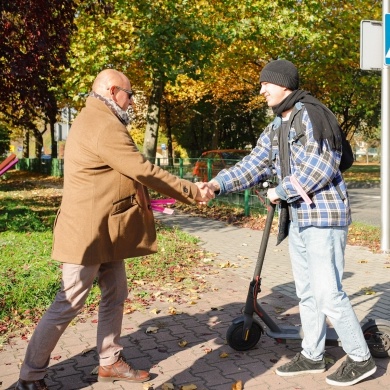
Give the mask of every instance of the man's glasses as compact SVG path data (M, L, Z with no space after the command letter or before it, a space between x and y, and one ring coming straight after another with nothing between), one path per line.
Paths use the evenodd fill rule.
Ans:
M114 87L125 92L128 94L128 98L131 99L134 94L132 90L128 90L118 86L116 86Z

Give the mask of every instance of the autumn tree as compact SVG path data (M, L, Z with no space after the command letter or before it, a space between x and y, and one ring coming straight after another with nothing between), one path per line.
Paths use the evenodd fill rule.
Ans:
M307 11L311 16L309 26L319 35L307 45L301 44L294 49L294 54L298 59L298 64L303 71L303 85L328 105L337 114L341 127L350 140L356 131L376 133L380 119L380 73L360 70L360 21L366 19L381 20L381 2L376 1L356 0L349 2L341 2L334 0L328 0L320 3L313 1L307 1Z
M258 88L254 88L256 96L244 90L239 81L232 83L228 83L229 90L225 91L225 85L197 80L185 79L181 76L175 85L168 85L164 93L162 106L163 108L162 123L169 138L171 132L181 145L188 150L191 157L197 157L203 150L222 148L243 148L249 145L253 147L256 143L259 133L259 129L265 125L264 118L264 105L259 104L258 93ZM227 94L219 95L215 89L219 89Z
M215 18L216 6L220 6L222 2L217 2L177 0L158 0L148 4L142 0L134 0L127 11L135 28L136 44L133 54L135 60L141 62L151 79L151 90L147 116L147 122L144 145L144 154L149 158L154 157L157 144L157 138L160 116L161 102L167 82L174 83L179 74L184 74L190 77L198 77L202 70L210 61L213 51L217 50L219 42L223 37L223 30L218 29Z
M255 94L255 90L251 91L250 83L258 89L258 76L265 63L282 57L291 60L298 66L301 77L301 88L309 90L332 109L337 116L344 132L351 138L356 131L375 132L379 124L380 114L380 78L378 73L363 71L359 69L360 19L381 19L380 1L370 2L366 0L357 0L345 3L334 0L320 2L312 0L268 1L240 1L234 9L228 8L226 18L231 20L233 38L229 46L221 49L222 58L214 71L220 76L215 78L223 88L212 88L217 92L216 99L226 101L232 95L231 91L238 91L241 83L243 94Z
M146 125L144 152L147 156L154 156L160 119L169 132L181 139L191 139L191 147L213 147L233 143L242 136L253 140L255 132L259 133L267 120L265 101L258 97L259 88L258 77L263 66L272 59L283 58L291 60L300 68L301 87L308 90L325 103L337 114L345 132L350 134L366 125L368 131L378 125L379 75L359 70L359 20L378 18L379 3L366 0L355 0L348 3L329 0L322 2L311 0L240 0L184 1L160 0L150 3L139 0L130 3L122 1L104 0L98 1L87 0L79 3L76 21L78 29L73 38L69 67L65 73L67 90L82 102L81 93L87 93L96 74L105 67L112 67L122 71L129 76L139 96L148 96L148 107L144 110ZM180 91L178 85L179 76L184 76L199 83ZM202 97L196 96L196 88L202 84Z
M1 3L1 10L0 28L2 36L0 47L0 62L1 66L0 79L1 84L0 95L0 108L7 122L33 132L37 140L37 153L40 157L42 143L42 133L47 130L45 124L49 122L52 136L52 156L56 157L56 145L54 141L54 125L58 111L56 94L55 90L60 84L62 68L66 63L67 54L69 46L70 35L73 29L74 8L75 4L73 0L60 0L56 1L42 0L14 0Z
M186 1L160 0L153 2L146 2L142 0L136 0L130 3L123 1L103 1L98 4L88 0L80 4L76 21L78 32L74 38L71 51L72 57L66 83L70 90L77 88L84 92L99 71L107 67L112 67L122 71L128 75L135 86L150 97L146 114L146 129L144 147L144 154L148 157L154 157L155 153L161 109L161 100L167 83L174 83L178 75L182 74L198 79L202 71L210 62L217 51L219 42L227 37L226 33L217 16L223 12L223 1Z
M361 19L380 17L380 6L364 1L356 1L346 4L335 1L267 1L226 1L224 12L219 15L220 22L229 35L227 39L220 41L220 46L202 73L202 83L207 85L203 92L204 97L187 110L182 107L183 98L171 88L169 99L164 96L164 112L169 113L169 122L172 127L176 105L181 118L171 130L184 145L193 149L213 149L219 147L232 147L247 142L253 143L267 121L265 101L258 98L259 86L258 79L260 71L267 62L280 58L290 59L298 66L301 76L301 88L309 90L335 112L345 133L352 139L354 131L375 132L379 122L380 112L379 89L380 80L377 73L360 71L359 66L359 27ZM186 88L188 98L193 94L194 88Z
M0 157L1 157L9 150L10 140L10 132L8 128L3 124L0 123Z

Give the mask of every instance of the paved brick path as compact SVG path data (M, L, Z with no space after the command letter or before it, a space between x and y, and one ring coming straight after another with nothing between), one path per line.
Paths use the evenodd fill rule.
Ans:
M262 232L243 228L236 228L217 221L185 216L177 213L173 216L155 215L168 224L180 226L184 230L201 238L200 248L218 256L210 256L212 266L209 273L204 276L210 288L191 303L174 304L177 314L171 316L172 304L165 302L158 302L159 314L155 314L148 310L126 314L123 322L122 339L125 357L137 368L150 368L153 375L149 389L161 390L164 383L173 383L177 389L186 384L195 384L198 390L230 390L235 382L242 380L244 389L297 390L311 390L332 389L325 382L326 373L288 378L278 377L274 372L275 368L292 357L300 349L299 344L283 345L264 335L252 351L238 352L230 348L225 342L226 332L233 319L239 316L245 300L249 282L252 277ZM121 381L110 384L96 382L96 376L91 374L98 361L95 349L96 317L91 317L84 322L68 328L52 355L47 381L50 389L56 390L95 389L147 389L141 384L127 384ZM380 318L390 320L390 267L388 255L374 254L363 248L348 246L346 254L346 271L344 285L359 318L362 323L369 318ZM274 319L295 326L300 322L286 243L275 247L275 237L271 236L266 261L263 268L263 286L260 300ZM0 389L12 389L18 377L19 365L23 358L27 342L19 339L0 353ZM389 359L376 359L378 369L374 376L353 387L359 390L381 390L390 388ZM327 348L328 372L333 372L343 360L344 354L340 347ZM159 328L156 333L145 333L150 326ZM231 268L220 268L229 261ZM178 344L184 341L188 343L184 348ZM371 295L364 292L376 292Z

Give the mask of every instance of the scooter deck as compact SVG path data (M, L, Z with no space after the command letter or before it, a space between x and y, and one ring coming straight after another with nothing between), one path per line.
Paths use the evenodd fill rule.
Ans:
M294 326L282 325L284 326L279 326L280 332L274 332L267 328L265 329L265 333L270 337L281 341L282 342L291 342L295 341L300 342L303 338L303 329L299 326ZM333 328L327 328L326 337L326 345L331 346L337 346L341 345L341 343L336 332Z

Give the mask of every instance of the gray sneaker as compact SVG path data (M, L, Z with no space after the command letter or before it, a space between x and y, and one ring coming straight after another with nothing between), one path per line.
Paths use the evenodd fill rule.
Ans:
M377 368L374 360L371 356L368 360L361 362L356 362L352 360L348 355L346 359L342 364L336 372L330 375L326 378L326 382L331 385L338 386L350 386L355 384L370 376L375 373Z
M275 370L276 374L280 376L292 376L309 373L315 374L316 373L322 373L326 370L325 363L325 359L318 361L314 361L307 358L300 353L298 353L291 361L281 366Z

